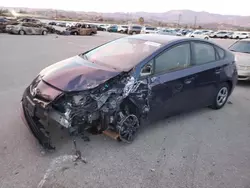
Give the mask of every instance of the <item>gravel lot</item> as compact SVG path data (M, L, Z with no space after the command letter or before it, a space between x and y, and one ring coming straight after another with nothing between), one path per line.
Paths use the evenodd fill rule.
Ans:
M19 105L22 93L24 89L38 73L41 69L55 62L74 55L113 39L121 37L123 35L99 32L97 36L58 36L53 35L43 36L19 36L0 34L0 112L1 123L0 130L0 188L32 188L36 187L61 188L125 187L138 188L142 187L149 188L178 188L250 188L250 182L250 125L250 83L239 83L229 101L231 101L222 110L214 111L210 109L204 109L170 118L146 128L142 129L136 140L131 144L119 143L102 135L90 136L91 142L84 142L81 138L77 139L78 146L88 163L72 162L73 147L72 139L67 136L58 136L55 140L57 147L56 152L44 154L39 146L19 117ZM221 45L227 47L234 41L231 40L215 40Z

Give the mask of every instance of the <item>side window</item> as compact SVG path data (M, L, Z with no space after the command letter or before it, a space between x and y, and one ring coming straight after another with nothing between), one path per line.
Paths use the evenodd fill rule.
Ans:
M190 45L189 43L185 43L174 47L164 52L159 56L155 58L155 73L158 73L168 71L173 71L183 69L189 66L190 66Z
M199 65L207 63L214 61L216 61L216 54L213 46L207 43L203 43L193 42L192 45L193 57L194 55L193 59L196 65Z
M219 59L223 59L225 55L225 51L219 47L217 46L215 46L215 48L219 56Z

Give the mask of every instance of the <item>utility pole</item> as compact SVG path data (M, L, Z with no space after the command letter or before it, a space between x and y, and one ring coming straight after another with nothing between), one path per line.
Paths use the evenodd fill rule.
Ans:
M180 26L181 14L179 14L178 17L178 28Z
M194 21L194 28L196 28L197 20L197 16L195 16Z

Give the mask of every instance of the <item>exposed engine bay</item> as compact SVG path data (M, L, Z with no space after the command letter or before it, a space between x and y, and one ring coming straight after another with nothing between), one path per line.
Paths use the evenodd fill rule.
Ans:
M126 73L122 73L117 76L94 88L78 92L64 92L58 97L52 101L45 104L41 101L40 105L43 103L44 108L48 117L56 121L63 127L67 128L71 135L83 134L87 131L90 132L101 133L107 130L113 131L119 135L119 139L126 142L132 142L140 125L140 120L145 117L149 111L149 100L151 93L150 85L146 80L140 81L135 81L135 78ZM36 88L37 83L33 83L32 89ZM45 130L47 137L49 137L49 133Z

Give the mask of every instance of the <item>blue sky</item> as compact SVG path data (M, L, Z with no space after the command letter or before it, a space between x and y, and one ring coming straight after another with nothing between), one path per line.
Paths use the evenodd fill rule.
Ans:
M175 10L188 9L196 11L205 11L213 13L227 14L238 15L250 15L250 0L225 1L221 0L165 0L155 0L151 1L139 0L93 0L89 1L85 0L72 0L68 1L56 0L3 0L0 2L0 6L20 7L41 8L49 8L69 10L82 11L87 11L110 12L133 12L137 11L154 12L164 12L170 10Z

